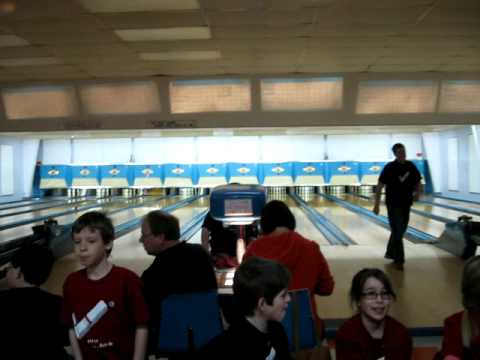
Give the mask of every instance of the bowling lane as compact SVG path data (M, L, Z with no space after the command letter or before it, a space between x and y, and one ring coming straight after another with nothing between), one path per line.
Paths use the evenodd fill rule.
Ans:
M295 217L296 221L296 231L308 239L312 240L316 242L322 246L330 246L330 244L324 236L313 224L307 217L303 211L297 206L294 200L289 197L283 200L289 207Z
M113 250L111 254L110 259L114 264L128 268L134 271L139 275L148 267L153 260L153 256L148 255L139 241L141 229L139 228L120 237L115 240ZM61 294L63 282L68 274L73 271L79 270L81 267L73 254L70 254L58 260L55 264L51 275L44 288L54 293ZM202 198L197 201L189 205L172 212L172 214L178 217L180 222L180 226L182 226L190 221L194 216L208 207L208 199ZM144 212L138 211L134 214L130 214L131 217L126 216L122 218L122 222L132 219L133 216L143 215L150 211L155 209L155 207L138 208ZM168 200L169 204L163 205L162 206L170 205L182 199L180 198L173 198ZM120 218L116 217L113 222L120 221Z
M435 215L442 216L452 220L452 221L456 221L460 216L465 215L471 216L477 222L480 217L474 215L468 214L463 213L465 212L458 211L437 206L427 205L429 204L418 203L414 203L412 207L413 208L431 213Z
M91 205L98 204L99 207L104 206L109 206L111 203L113 207L117 203L112 203L111 200L92 200L78 205L72 204L60 204L52 208L47 209L38 211L34 210L28 213L16 215L12 217L10 216L0 218L0 225L5 225L13 223L20 221L32 219L36 217L43 216L48 216L52 214L64 211L74 210L79 207L87 206ZM124 202L119 202L120 204Z
M445 225L444 223L419 215L410 212L410 217L409 226L427 233L432 235L435 237L439 237L442 233L444 231ZM372 203L368 200L351 195L347 194L337 196L342 199L350 202L356 205L361 206L371 211L373 207ZM386 208L383 204L380 209L380 215L384 215L387 216L387 212Z
M48 204L29 206L1 211L0 212L0 216L3 216L0 220L0 224L7 223L13 221L11 216L15 216L14 220L21 220L25 218L30 218L31 214L34 216L42 216L49 213L53 213L68 210L77 207L85 206L97 203L103 203L113 201L110 199L96 199L92 198L94 199L76 201L65 199L65 201L61 203L55 204ZM22 212L25 211L31 211L27 213L14 215L17 212Z
M54 218L62 225L69 224L73 222L80 216L86 212L95 210L97 211L101 210L106 211L111 211L126 206L130 201L126 199L124 202L121 201L113 203L106 202L101 204L97 207L89 209L84 211L80 211L70 214ZM32 226L36 225L43 224L43 221L40 221L29 224L21 226L0 231L1 238L0 242L4 242L21 237L31 235L32 233ZM162 207L173 203L180 200L175 197L172 201L158 200ZM29 218L35 217L33 214ZM133 209L128 211L133 211Z
M389 237L389 232L388 230L353 212L348 210L337 204L319 196L314 196L306 202L333 223L349 236L356 243L361 246L363 245L376 246L382 249L386 246L386 242Z
M480 204L479 204L457 200L441 198L434 197L431 199L429 199L435 203L448 205L464 207L465 208L477 211L480 211Z
M441 216L453 220L451 221L456 221L458 217L465 214L463 212L445 208L442 207L415 202L414 201L413 208L431 213L435 215ZM373 196L371 196L369 201L371 202L373 209ZM385 201L384 196L382 196L382 201ZM475 215L467 215L471 216L475 218ZM458 203L457 206L461 206ZM480 207L479 210L480 212Z
M0 202L0 210L6 210L6 208L11 208L27 206L41 205L42 204L44 205L51 204L55 202L62 202L69 199L68 197L54 197L50 198L44 198L40 200L25 200L14 202L4 202L6 203Z

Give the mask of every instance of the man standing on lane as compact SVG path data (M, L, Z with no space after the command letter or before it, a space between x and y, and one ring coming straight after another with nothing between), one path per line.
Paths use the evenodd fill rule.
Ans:
M405 261L403 242L403 236L408 226L410 210L413 202L418 200L419 195L421 175L415 165L410 161L406 160L406 151L404 145L400 143L397 143L391 148L395 156L395 160L387 164L382 171L376 188L375 201L373 212L378 215L381 193L384 186L386 186L386 203L391 233L387 247L385 258L393 260L393 264L399 269L403 269L403 265Z

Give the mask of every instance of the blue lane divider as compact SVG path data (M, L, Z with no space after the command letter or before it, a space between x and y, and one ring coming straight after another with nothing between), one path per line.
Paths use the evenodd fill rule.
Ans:
M33 218L10 223L0 226L0 231L20 226L38 222L44 221L51 218L54 218L70 214L95 208L99 208L103 205L109 205L117 202L121 200L116 201L103 204L95 204L79 207L76 209L64 211L59 212ZM148 201L138 205L135 205L124 208L118 209L106 214L110 214L142 206L149 203L160 200L165 197L164 196L157 199Z
M38 211L45 210L57 207L69 205L69 206L74 207L80 204L87 202L92 201L92 199L82 199L84 200L80 200L61 204L57 204L39 207L37 208L30 209L4 214L0 214L0 218L6 217L23 214Z
M203 224L204 219L207 214L209 210L207 209L206 209L201 212L193 217L190 221L190 222L185 225L181 228L181 238L186 241L188 241L199 231Z
M449 200L451 200L459 202L463 202L470 203L478 205L480 205L480 202L472 200L463 199L451 197L446 196L442 195L435 195L434 193L433 197Z
M427 211L416 209L412 207L411 212L425 217L445 223L449 223L453 221L456 221L456 219L452 219L441 216L431 213ZM355 196L361 198L366 199L370 201L373 200L369 197L364 195L356 194L352 194ZM416 202L420 203L422 202L418 201Z
M140 226L143 218L143 216L135 218L116 226L115 229L116 237L119 237L131 231ZM160 210L170 213L180 208L190 204L195 201L206 195L196 195L180 201L172 205L161 208Z
M380 215L376 215L372 212L360 206L353 204L349 202L330 195L324 194L318 194L318 196L321 196L331 201L335 202L352 211L368 218L388 229L390 229L388 218L384 216ZM406 233L412 241L418 241L424 243L435 243L439 240L433 236L429 234L409 226L407 229Z
M26 202L24 201L20 201L26 203L21 205L17 204L17 205L1 206L4 204L9 204L7 203L0 203L0 211L13 209L22 207L39 205L49 203L56 202L60 202L60 203L65 201L65 199L55 199L57 200L39 201L41 200L31 201Z
M353 240L328 219L315 210L310 206L297 194L294 193L290 195L305 213L314 226L324 235L327 240L332 245L342 245L347 246L356 244Z
M424 203L423 204L436 206L445 208L475 215L480 216L480 212L470 209L459 206L452 205L448 204L438 203L432 201L426 200L422 200L417 202L422 203Z

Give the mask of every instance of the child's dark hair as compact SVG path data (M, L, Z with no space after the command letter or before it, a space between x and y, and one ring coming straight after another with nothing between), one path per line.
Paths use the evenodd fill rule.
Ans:
M277 262L257 257L251 257L244 261L235 272L233 284L233 289L235 301L242 314L246 316L253 315L257 307L258 301L262 297L266 299L267 304L271 305L274 299L282 290L287 289L290 279L290 274L287 268Z
M180 236L180 232L179 221L176 217L170 214L160 210L156 210L148 213L144 218L149 227L152 234L157 235L164 234L167 241L168 240L179 240Z
M52 267L54 263L54 258L52 252L46 245L34 244L29 244L19 249L13 256L10 261L11 265L15 268L19 268L23 275L25 281L30 284L37 286L42 285L48 278L51 272Z
M397 150L401 148L405 148L405 146L401 143L395 143L392 147L392 149L391 149L394 155L396 154Z
M262 210L260 222L261 227L263 234L269 234L273 232L277 227L285 227L290 230L294 230L296 226L296 222L294 216L288 207L284 202L277 200L272 200L265 205Z
M386 274L382 270L375 268L364 268L355 275L352 280L351 288L349 293L351 306L354 307L359 302L362 297L364 289L365 284L368 279L372 277L376 279L384 285L385 291L389 294L395 299L396 295L394 291L390 281Z
M98 230L104 243L107 244L113 241L115 236L114 229L111 219L107 217L104 213L96 211L92 211L84 214L79 217L74 223L72 227L72 235L77 234L83 230L83 229L88 228L91 230ZM110 255L111 249L106 252Z

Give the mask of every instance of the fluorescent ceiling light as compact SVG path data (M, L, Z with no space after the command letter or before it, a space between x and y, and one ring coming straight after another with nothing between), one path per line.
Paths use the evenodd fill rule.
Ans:
M30 45L27 41L15 35L0 35L0 47L5 47L22 46L26 46Z
M63 64L63 60L53 57L36 57L34 58L12 58L0 59L0 66L10 67L19 66L33 66L52 65Z
M136 1L128 0L81 0L82 5L91 12L97 13L98 12L137 12L158 11L181 10L186 10L199 9L198 0L134 0Z
M174 28L144 29L115 30L115 33L122 39L126 41L164 41L183 40L206 39L210 39L211 37L210 29L207 27L176 27Z
M220 52L216 50L211 51L180 51L158 52L140 53L140 58L144 60L151 61L170 61L177 60L190 61L213 60L221 58Z

